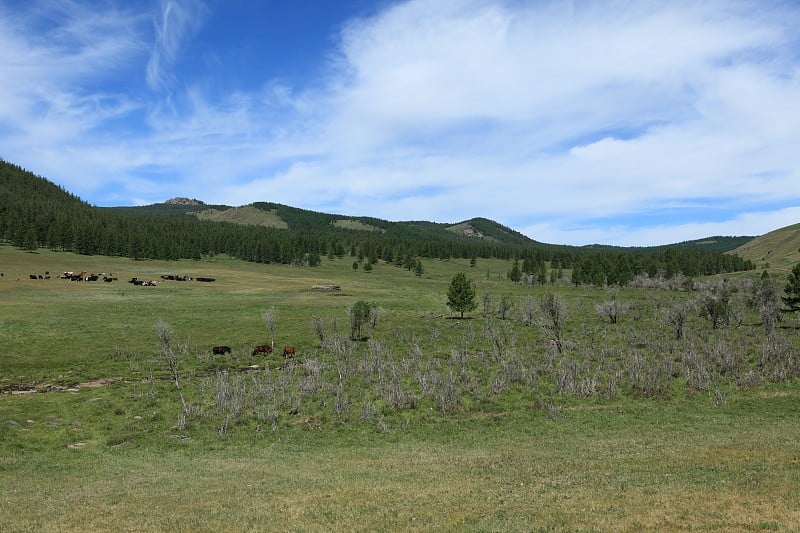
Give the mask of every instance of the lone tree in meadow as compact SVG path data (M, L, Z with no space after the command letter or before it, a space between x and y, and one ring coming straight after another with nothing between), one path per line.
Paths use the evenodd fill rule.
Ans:
M475 290L464 273L457 273L452 279L447 292L448 299L447 304L451 309L460 313L462 319L464 316L464 312L473 311L477 306L475 299Z
M785 312L795 312L800 310L800 262L793 267L793 268L788 280L788 282L784 289L786 296L782 296L781 299L786 306Z
M360 300L353 305L348 311L348 315L351 328L350 340L360 340L364 339L363 333L366 328L374 328L377 322L377 311L376 306L366 301Z

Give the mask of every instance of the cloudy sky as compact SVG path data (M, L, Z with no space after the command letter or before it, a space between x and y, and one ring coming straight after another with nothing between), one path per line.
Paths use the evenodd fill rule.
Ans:
M152 204L179 195L232 206L267 200L318 211L399 220L454 222L477 216L494 219L540 241L569 244L658 245L714 235L757 235L800 221L800 5L796 1L434 0L207 0L0 0L0 157L47 178L96 206Z

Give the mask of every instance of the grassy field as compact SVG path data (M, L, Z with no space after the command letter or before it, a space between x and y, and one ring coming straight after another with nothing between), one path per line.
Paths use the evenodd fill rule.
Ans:
M793 365L799 346L794 319L786 320L768 340L755 312L744 307L736 325L713 329L696 312L687 317L685 338L676 340L663 311L696 298L690 293L647 289L603 290L560 285L540 287L513 285L506 278L509 262L480 260L474 269L465 260L427 261L423 277L380 262L371 273L352 269L352 257L323 262L319 268L251 264L220 258L201 261L159 262L81 256L44 250L28 254L0 245L0 390L0 529L5 530L495 530L512 531L651 530L790 531L800 529L800 395ZM538 302L547 293L561 297L567 312L561 352L546 329L520 319L525 300ZM479 306L467 320L453 320L445 306L448 281L460 270L476 282ZM347 309L361 299L377 304L380 318L368 341L350 342ZM269 309L276 315L275 346L296 345L297 360L249 355L253 346L272 342L261 315ZM88 283L55 279L62 271L112 273L119 281ZM628 304L627 313L612 325L595 308L612 297ZM506 321L482 316L486 294L492 309L505 298L516 306ZM215 277L214 283L162 281L161 274ZM162 354L166 348L178 360L177 385ZM124 281L133 277L160 281L156 287L135 287ZM155 324L169 325L170 344L159 344ZM213 357L214 345L230 345L233 354ZM324 284L340 285L339 292L313 289ZM312 325L316 316L324 332L322 341ZM28 279L48 271L52 279Z

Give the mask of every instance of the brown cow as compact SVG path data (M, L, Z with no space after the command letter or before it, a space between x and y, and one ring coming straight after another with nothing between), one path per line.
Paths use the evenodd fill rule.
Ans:
M286 357L294 357L296 353L296 350L294 346L285 346L283 350L283 356Z
M272 346L268 345L260 345L253 348L252 355L254 356L259 354L263 354L267 355L271 353L273 349Z
M214 355L219 355L230 354L232 350L231 349L230 347L226 346L216 346L212 348L212 350Z

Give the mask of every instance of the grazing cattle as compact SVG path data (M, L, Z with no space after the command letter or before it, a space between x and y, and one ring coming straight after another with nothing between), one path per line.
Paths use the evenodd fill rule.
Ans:
M196 280L200 282L214 282L215 280L215 278L202 277L197 277Z
M182 276L178 275L162 275L161 278L165 280L176 281L191 281L192 278L186 275Z
M260 345L253 348L252 355L264 354L267 355L271 353L273 349L272 346L268 345Z
M37 280L38 279L36 275L32 274L29 275L30 279L35 280Z
M296 353L296 351L295 347L291 346L285 346L283 350L283 356L286 357L294 357Z
M226 346L216 346L212 348L212 350L214 355L219 355L230 354L232 350L231 349L230 347Z

